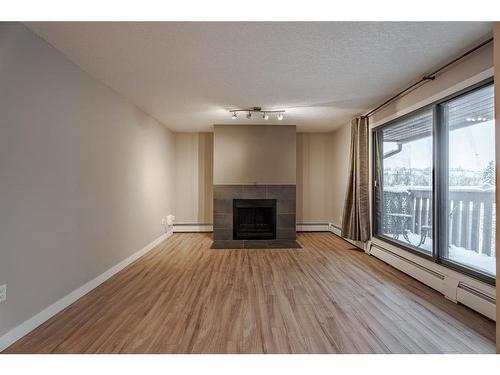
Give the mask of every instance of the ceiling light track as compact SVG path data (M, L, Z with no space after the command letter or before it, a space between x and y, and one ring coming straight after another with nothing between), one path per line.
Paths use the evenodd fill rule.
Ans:
M246 117L247 119L251 119L252 118L252 114L255 113L262 114L262 118L265 120L269 120L269 114L277 114L277 119L281 121L283 119L285 111L283 110L264 110L260 107L251 107L253 108L245 109L237 109L228 111L232 114L232 119L237 119L238 117L238 113L242 112L246 113Z

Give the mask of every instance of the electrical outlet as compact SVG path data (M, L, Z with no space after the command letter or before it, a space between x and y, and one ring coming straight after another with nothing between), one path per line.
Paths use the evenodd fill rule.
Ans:
M7 295L7 285L5 284L1 285L0 286L0 302L6 301Z

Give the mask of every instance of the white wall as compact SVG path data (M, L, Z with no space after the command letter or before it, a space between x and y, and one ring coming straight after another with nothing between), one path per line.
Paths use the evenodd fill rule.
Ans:
M332 163L335 167L335 178L331 187L333 198L333 207L332 209L333 223L339 227L342 225L342 217L346 194L349 170L349 169L351 134L351 125L349 123L334 131L333 136L332 147L333 154L332 159Z
M296 127L292 125L214 125L214 184L218 185L259 184L279 185L296 184Z
M297 133L297 223L304 224L324 224L334 222L334 193L335 179L339 178L338 171L338 164L332 162L336 152L338 152L333 144L333 133Z
M334 137L336 132L327 133L296 133L296 150L297 222L301 224L312 224L333 222L339 226L342 206L344 201L345 189L343 184L337 184L338 179L347 181L349 138L341 137ZM199 225L212 223L213 181L213 133L175 133L175 162L176 166L175 181L175 206L176 224L190 224ZM344 127L339 130L350 136L350 132Z
M20 24L0 23L0 284L8 284L7 301L0 304L0 336L151 242L163 233L160 219L173 211L174 139L169 130L110 89L92 78L66 59L63 55L33 34Z
M461 84L477 74L493 67L493 47L491 43L465 58L458 63L447 69L435 79L412 91L379 111L370 118L370 124L375 125L380 125L380 122L385 122L394 117L398 117L403 113L420 108L424 105L442 98L442 95L449 95L456 91L454 87ZM414 81L421 77L415 77L410 81ZM446 90L450 90L449 94Z
M175 163L176 167L175 180L175 208L176 224L212 224L213 216L213 133L175 133Z

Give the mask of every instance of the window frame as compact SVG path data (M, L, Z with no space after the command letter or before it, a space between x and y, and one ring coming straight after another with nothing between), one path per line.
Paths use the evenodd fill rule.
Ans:
M491 77L431 103L391 120L371 129L372 148L371 152L372 160L371 165L372 171L371 192L372 196L371 225L372 237L388 243L398 248L412 253L418 256L489 284L496 285L496 277L445 258L441 257L442 249L447 246L447 236L438 236L442 229L447 227L446 221L447 217L442 210L436 208L438 203L446 200L448 181L448 135L447 128L444 124L443 104L482 88L494 84L494 78ZM433 129L432 138L433 146L432 169L432 185L433 192L431 201L433 214L432 221L433 241L432 254L426 253L414 246L397 241L383 234L377 232L378 227L375 197L377 188L376 183L377 178L375 140L378 132L396 123L432 108L433 118Z

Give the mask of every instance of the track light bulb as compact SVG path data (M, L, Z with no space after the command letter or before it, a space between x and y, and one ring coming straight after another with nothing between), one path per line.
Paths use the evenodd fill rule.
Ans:
M277 116L277 119L281 121L282 119L283 121L283 113L280 112Z
M246 116L247 119L250 119L252 115L251 112L248 112Z
M232 117L233 121L235 119L237 119L237 115L236 112L233 112Z
M266 113L264 113L263 118L264 120L268 120L269 119L269 115Z

